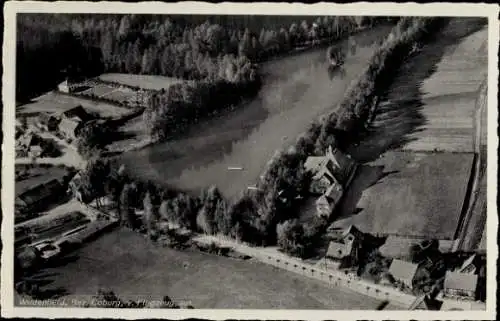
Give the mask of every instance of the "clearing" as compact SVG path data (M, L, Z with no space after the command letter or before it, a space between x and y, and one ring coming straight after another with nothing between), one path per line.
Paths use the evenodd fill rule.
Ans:
M16 115L35 116L42 112L51 113L60 113L65 111L70 108L80 105L88 111L98 113L103 118L110 117L114 118L123 116L134 112L129 109L110 104L72 95L63 94L55 91L53 91L36 98L31 103L16 107Z
M466 196L473 160L473 154L428 153L406 152L388 152L376 161L362 166L346 194L340 208L340 216L335 225L346 227L352 223L365 232L382 235L398 235L408 237L415 237L445 239L452 239L456 231Z
M168 294L174 301L191 304L196 308L279 308L302 309L310 308L319 309L374 309L382 302L338 287L329 287L319 282L251 260L247 261L239 260L196 252L177 251L172 249L156 247L141 235L124 229L118 229L90 243L70 256L61 259L60 265L42 271L40 281L46 285L41 287L41 291L70 299L89 300L99 288L110 289L124 299L159 299Z
M374 43L384 38L390 30L390 26L381 26L371 30L366 31L353 37L358 45L354 53L348 53L344 67L346 73L334 76L327 71L326 48L318 49L278 59L262 64L264 83L258 97L240 107L199 123L186 133L177 139L123 154L121 159L135 176L163 183L167 182L180 188L195 192L215 183L226 197L235 197L250 185L255 184L267 163L277 150L294 142L298 135L304 132L313 119L331 110L343 99L345 92L352 82L356 80L364 70L375 48ZM227 168L233 166L241 167L245 170L228 172Z
M108 74L103 74L98 77L101 80L110 82L117 83L129 86L138 87L143 89L156 90L166 89L172 85L185 82L187 81L182 79L177 78L154 75L139 75L135 74L113 73L106 73Z

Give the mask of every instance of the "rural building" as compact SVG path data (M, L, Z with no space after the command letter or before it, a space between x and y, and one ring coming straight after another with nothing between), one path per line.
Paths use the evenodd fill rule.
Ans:
M317 216L328 218L332 214L333 210L340 200L343 194L343 190L342 186L333 183L321 197L317 199L316 204Z
M325 156L314 156L308 157L304 165L306 171L313 174L313 179L309 191L314 194L323 194L316 202L317 214L324 217L329 217L333 210L340 200L346 187L347 187L355 172L357 165L350 157L346 156L337 149L333 149L329 147L326 152Z
M445 277L443 291L443 295L446 297L452 297L470 299L475 300L476 294L478 283L478 276L473 274L455 272L447 271Z
M78 85L73 83L72 81L67 78L66 80L62 82L58 85L58 89L60 92L67 93L74 93L79 86Z
M389 267L389 272L396 281L402 284L411 289L413 288L413 281L419 265L413 263L401 260L394 259L391 264L390 269Z
M16 195L15 204L15 208L20 210L20 212L36 212L44 210L47 206L61 198L61 196L65 195L63 186L60 181L56 179L53 179L45 183L40 184L28 190Z
M41 113L38 117L38 119L37 126L41 128L42 129L50 131L56 131L59 123L60 119L56 114Z
M81 105L77 105L68 109L62 113L61 114L61 118L72 119L76 121L84 122L92 120L93 118Z
M31 132L26 132L25 134L19 137L16 142L16 152L22 152L23 156L38 157L43 154L42 139L37 135Z
M66 139L71 140L75 140L77 136L78 132L82 125L82 122L77 121L72 119L62 118L58 126L59 131Z
M37 145L33 146L32 145L29 149L28 154L30 157L38 157L42 156L43 152L43 148L41 146Z
M353 226L343 231L341 238L338 240L330 242L327 252L325 256L325 264L328 265L327 261L330 260L336 262L339 268L345 268L354 266L357 264L359 257L359 251L363 238L363 233L358 230Z

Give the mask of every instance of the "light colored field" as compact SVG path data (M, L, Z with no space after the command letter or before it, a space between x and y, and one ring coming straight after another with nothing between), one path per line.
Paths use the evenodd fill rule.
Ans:
M355 225L365 232L385 235L389 234L410 237L424 237L440 239L451 239L456 231L465 197L473 160L473 154L443 153L388 152L381 158L364 167L382 168L383 172L375 178L369 186L360 186L362 193L358 190L356 180L363 180L365 175L362 170L354 180L346 194L347 202L355 203L360 212L354 215L351 211L342 213L340 219L335 223L339 226Z
M185 82L185 80L177 78L161 76L143 75L130 74L116 73L107 73L99 76L99 80L100 79L104 81L114 82L130 86L139 87L145 89L158 90L165 89L174 84Z
M456 152L471 152L475 149L473 144L475 102L479 87L487 72L487 26L461 40L457 45L447 47L443 56L435 68L435 72L421 84L420 88L423 107L421 111L427 122L419 129L424 129L408 136L411 141L402 148L406 150L430 151L435 149ZM462 28L459 21L454 20L443 32L441 36L446 37L452 34L458 29ZM423 50L430 53L440 44L436 42Z
M328 287L319 282L263 264L252 261L244 261L194 252L186 252L156 247L139 234L126 230L117 230L103 236L76 252L76 259L64 266L47 269L47 273L56 273L51 284L42 289L47 290L61 288L67 291L66 298L86 299L95 294L99 288L112 289L116 294L125 299L159 299L168 294L175 301L188 302L196 308L279 308L302 309L310 308L321 309L375 309L380 301L337 287Z
M33 103L20 106L16 108L16 114L20 115L24 114L29 115L34 115L41 112L54 113L59 113L75 106L80 105L89 111L96 112L102 117L118 117L130 113L130 109L118 107L118 106L77 97L78 96L72 96L66 95L56 92L50 92L35 99Z
M175 140L152 146L142 150L124 154L121 160L138 176L160 182L168 182L181 188L196 191L215 183L228 198L236 196L250 185L255 184L268 162L277 150L294 142L299 134L305 131L313 119L335 108L343 98L347 89L366 67L369 59L374 51L374 47L358 47L355 54L346 58L344 77L338 75L332 79L327 70L328 65L325 59L325 49L311 51L271 61L263 65L264 83L258 97L233 111L222 114L193 126L189 132ZM379 40L388 33L389 27L384 27L356 36ZM244 167L242 171L227 171L230 166Z

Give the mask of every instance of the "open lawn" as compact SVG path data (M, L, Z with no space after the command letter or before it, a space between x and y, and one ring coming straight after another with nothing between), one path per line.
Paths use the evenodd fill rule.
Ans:
M376 234L445 239L450 239L454 237L460 217L472 168L473 154L443 153L389 152L376 161L365 165L361 169L348 190L340 207L339 219L335 225L342 226L355 225L363 231Z
M114 73L107 73L99 76L100 80L117 83L130 86L138 87L144 89L158 90L165 89L174 84L185 82L185 80L177 78L161 76L153 75L138 75L134 74Z
M70 108L80 105L89 111L98 113L102 117L119 117L131 113L130 109L120 107L110 104L87 99L72 95L67 95L53 91L34 99L31 103L16 107L16 115L30 115L34 116L41 112L52 113L58 113L63 112Z
M119 296L125 299L159 299L168 294L175 301L191 304L196 308L279 308L302 309L312 308L319 309L376 309L380 301L340 288L326 286L319 282L257 262L239 260L211 255L198 252L186 252L157 247L138 234L127 230L119 229L101 237L70 256L61 260L61 266L49 268L40 273L45 276L45 286L40 289L52 293L58 293L69 299L74 298L85 300L96 294L98 288L111 289Z

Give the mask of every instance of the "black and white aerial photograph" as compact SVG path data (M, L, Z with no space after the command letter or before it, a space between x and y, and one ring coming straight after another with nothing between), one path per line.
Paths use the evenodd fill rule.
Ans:
M249 309L431 311L486 311L487 269L488 48L489 26L487 17L380 15L273 15L137 13L80 13L18 12L15 16L14 75L8 78L14 89L12 102L3 106L16 116L2 125L12 129L12 202L12 262L13 307L188 309Z

